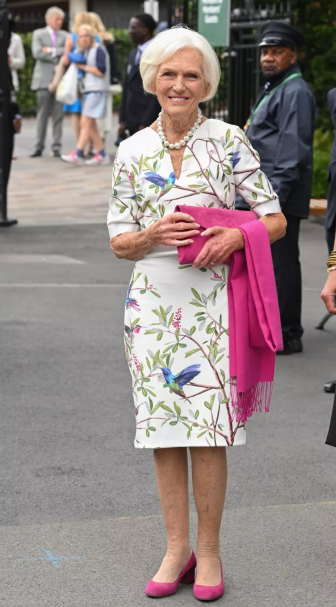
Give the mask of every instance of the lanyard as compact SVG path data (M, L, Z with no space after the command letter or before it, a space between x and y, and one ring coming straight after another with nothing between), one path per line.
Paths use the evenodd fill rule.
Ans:
M257 106L251 114L246 123L244 127L244 132L248 129L251 124L254 117L256 115L260 108L263 104L274 92L280 88L286 83L291 80L298 77L302 77L301 71L296 73L292 74L286 78L278 85L268 93L265 94L265 95Z

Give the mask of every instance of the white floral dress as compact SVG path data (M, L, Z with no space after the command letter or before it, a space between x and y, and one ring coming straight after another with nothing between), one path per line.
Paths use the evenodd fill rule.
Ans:
M230 398L227 279L230 267L223 265L211 269L180 266L176 248L160 246L136 263L126 297L125 314L125 347L127 361L131 372L136 422L135 446L139 448L165 448L195 446L228 446L244 444L247 439L244 424L232 421ZM176 204L180 204L234 209L236 192L240 193L258 216L281 211L278 199L265 175L260 171L258 155L241 129L217 120L210 119L203 122L185 148L180 178L176 179L169 152L163 147L158 135L152 128L145 128L120 144L113 168L112 191L108 216L110 238L122 233L143 230L159 219L173 212Z

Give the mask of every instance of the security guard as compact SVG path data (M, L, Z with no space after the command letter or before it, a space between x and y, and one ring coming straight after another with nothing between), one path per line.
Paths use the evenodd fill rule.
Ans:
M301 270L299 255L299 233L301 219L308 218L311 192L313 163L313 139L316 105L312 91L304 80L297 64L298 49L306 43L304 36L295 28L288 24L274 21L266 24L262 29L261 54L261 69L267 81L256 102L245 128L247 136L260 155L262 171L266 174L279 197L282 210L287 220L287 229L286 236L272 245L272 252L279 300L284 346L284 351L277 354L290 354L302 351L301 301L302 297Z

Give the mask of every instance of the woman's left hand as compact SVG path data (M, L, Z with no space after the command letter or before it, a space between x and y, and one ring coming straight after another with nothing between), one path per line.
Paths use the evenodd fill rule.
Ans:
M223 264L234 251L244 248L244 239L240 230L233 228L225 228L217 226L217 227L209 228L202 233L202 236L208 236L212 235L212 238L206 243L193 263L193 267L214 267Z

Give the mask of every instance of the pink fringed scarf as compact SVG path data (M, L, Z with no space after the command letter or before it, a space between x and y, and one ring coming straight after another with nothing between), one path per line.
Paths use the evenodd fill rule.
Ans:
M175 212L184 212L190 214L201 227L200 232L215 226L238 228L242 233L245 243L245 249L234 252L227 262L230 266L228 281L230 370L231 384L231 400L236 420L245 422L256 411L262 411L263 407L268 412L272 393L275 365L275 353L283 348L279 309L268 233L264 224L256 219L255 213L248 211L238 211L181 205L175 207ZM200 236L194 237L194 244L178 248L179 264L188 264L193 262L209 237Z

